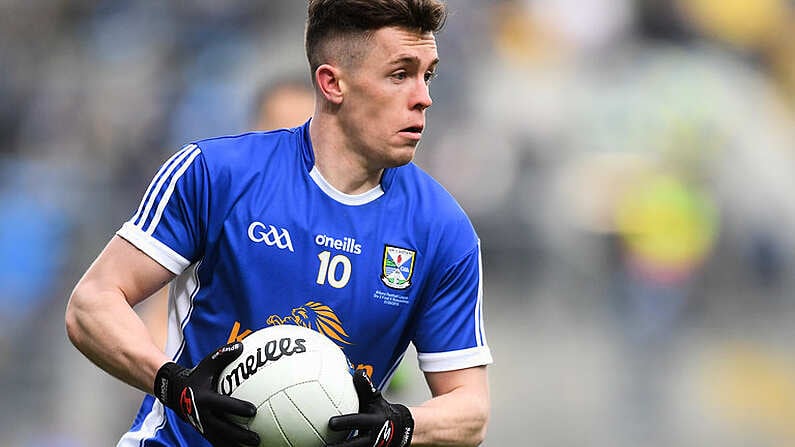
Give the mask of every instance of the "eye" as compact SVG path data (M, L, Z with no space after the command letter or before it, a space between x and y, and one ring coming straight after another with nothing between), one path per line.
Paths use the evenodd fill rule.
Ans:
M394 80L401 81L405 80L408 76L407 72L402 70L391 74L391 76Z
M429 71L425 73L424 78L426 84L430 84L433 79L437 77L437 73L434 71Z

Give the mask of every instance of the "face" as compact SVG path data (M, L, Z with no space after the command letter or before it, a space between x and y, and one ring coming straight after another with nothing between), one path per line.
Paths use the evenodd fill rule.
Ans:
M302 88L289 86L284 88L279 89L271 94L269 98L261 104L255 121L254 128L258 130L266 130L299 126L305 122L312 114L314 110L314 92L307 88Z
M344 69L340 79L343 95L339 116L350 147L361 157L370 169L379 169L403 165L411 161L425 126L425 110L433 104L429 94L429 84L434 75L438 61L436 42L432 33L420 33L400 28L390 27L376 30L363 56L348 69Z

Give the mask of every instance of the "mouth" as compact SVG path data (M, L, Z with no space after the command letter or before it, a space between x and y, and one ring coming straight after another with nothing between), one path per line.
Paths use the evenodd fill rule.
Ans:
M411 139L415 139L419 140L423 131L423 126L419 125L420 126L410 126L400 130L400 134L407 137Z

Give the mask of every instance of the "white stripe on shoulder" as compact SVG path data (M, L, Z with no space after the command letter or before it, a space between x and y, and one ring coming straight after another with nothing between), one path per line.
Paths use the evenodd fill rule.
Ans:
M139 227L134 225L130 222L125 222L116 234L128 241L164 267L176 275L181 273L191 264L188 260L166 245L152 236L143 232Z
M145 439L149 439L154 437L158 431L164 427L166 422L163 404L155 398L152 407L150 411L145 418L139 430L135 431L130 431L124 434L118 442L116 447L140 447Z
M490 364L494 362L490 350L487 346L479 346L475 347L453 351L434 353L418 353L418 361L420 369L425 372L433 372L448 371Z
M154 190L160 187L156 187L156 184L162 184L162 179L165 172L172 167L176 160L181 159L181 158L185 152L191 150L195 145L191 144L185 146L170 157L167 161L163 163L158 171L152 179L144 195L134 216L130 220L130 222L135 223L140 217L145 205L153 195L157 195Z
M202 151L196 146L194 150L192 150L187 158L172 177L168 187L159 202L154 216L148 227L145 231L148 235L153 233L159 223L165 208L172 195L178 180L190 166L193 161L199 154ZM143 221L141 228L143 229Z
M141 213L138 224L135 224L143 229L144 225L148 219L156 200L163 186L174 171L185 159L187 157L198 149L198 145L192 144L185 148L170 165L162 175L158 178L154 188L146 201L146 205Z

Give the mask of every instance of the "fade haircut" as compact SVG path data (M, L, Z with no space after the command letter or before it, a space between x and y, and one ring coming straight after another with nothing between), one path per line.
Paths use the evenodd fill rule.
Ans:
M362 52L362 44L372 36L376 30L386 27L398 27L423 33L440 31L444 25L447 15L446 4L440 0L308 0L308 9L305 39L305 46L314 84L314 73L321 64L335 62L350 65Z

